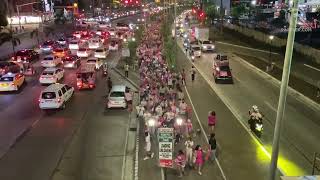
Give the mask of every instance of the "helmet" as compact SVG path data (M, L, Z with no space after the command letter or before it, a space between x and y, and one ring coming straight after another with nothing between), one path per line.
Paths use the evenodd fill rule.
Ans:
M258 112L259 110L257 105L253 105L252 107L253 111Z

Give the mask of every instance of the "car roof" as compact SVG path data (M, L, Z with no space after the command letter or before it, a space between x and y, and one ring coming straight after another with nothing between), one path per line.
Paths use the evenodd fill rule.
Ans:
M114 85L113 87L112 85L111 93L113 91L118 92L116 91L120 92L118 91L122 92L125 92L126 88L126 86L124 85Z
M52 84L45 88L42 92L42 93L45 92L50 92L58 90L56 89L60 90L65 84L55 83L53 84Z
M193 48L197 47L200 48L200 46L198 45L192 45L192 49Z
M47 55L43 58L52 57L53 59L54 55Z
M54 71L58 69L59 69L61 68L51 67L49 68L44 69L44 71Z

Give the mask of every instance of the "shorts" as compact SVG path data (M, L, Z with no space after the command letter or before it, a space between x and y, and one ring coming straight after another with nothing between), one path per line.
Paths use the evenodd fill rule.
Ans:
M215 124L208 124L208 126L213 127L211 126L215 126Z
M130 101L127 101L127 105L128 104L132 105L132 100L128 100Z

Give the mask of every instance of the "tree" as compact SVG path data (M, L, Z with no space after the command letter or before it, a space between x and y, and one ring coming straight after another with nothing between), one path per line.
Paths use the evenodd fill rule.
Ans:
M209 17L211 20L214 19L219 16L219 12L217 11L217 7L214 5L210 5L206 7L205 12L208 18Z
M2 5L0 7L0 26L7 26L8 24L7 18L8 14L8 1L6 0L2 0L2 4L1 2Z
M246 14L248 11L244 4L239 4L241 5L238 5L234 7L231 8L231 15L236 18L238 18L242 15Z
M15 54L15 48L17 45L21 44L21 43L20 39L15 36L14 37L14 32L10 29L6 29L0 33L0 46L6 42L11 42L12 46L13 53Z

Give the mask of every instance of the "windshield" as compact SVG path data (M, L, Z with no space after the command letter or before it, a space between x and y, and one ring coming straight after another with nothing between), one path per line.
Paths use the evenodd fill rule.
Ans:
M79 51L86 51L86 49L82 48L80 48Z
M87 78L93 77L93 73L91 72L87 72L83 73L77 73L77 78L83 80L83 81L89 79Z
M55 52L63 52L63 49L56 49Z
M202 50L199 48L201 47L193 47L192 49L196 51Z
M113 91L112 93L111 91L110 97L124 97L124 92L119 92Z
M57 41L64 41L66 40L62 38Z
M92 59L91 60L87 60L87 63L96 63L96 60Z
M203 44L211 44L210 41L203 41Z
M44 75L52 75L55 74L51 71L45 71L41 74Z
M1 79L0 77L0 82L9 82L13 81L13 77L2 77Z
M78 42L76 41L72 41L74 42L70 42L70 44L78 44Z
M44 46L51 45L54 43L50 41L47 41L43 43Z
M45 57L44 60L53 60L53 57Z
M103 52L105 50L101 49L98 49L94 52Z
M221 71L228 71L226 72L230 71L230 70L229 66L221 66L219 67Z
M43 92L42 95L42 99L55 99L56 97L56 96L55 92Z
M16 56L24 56L28 55L28 52L26 51L18 51L16 54Z

